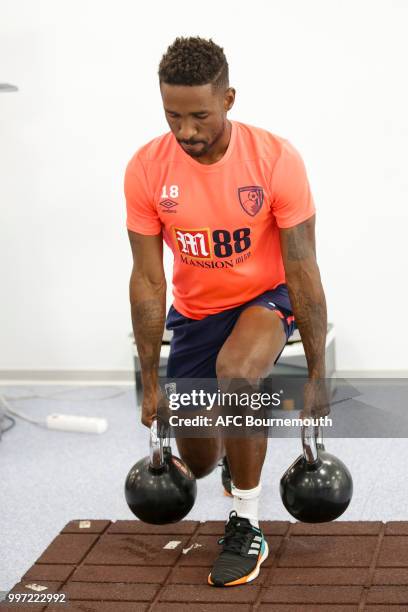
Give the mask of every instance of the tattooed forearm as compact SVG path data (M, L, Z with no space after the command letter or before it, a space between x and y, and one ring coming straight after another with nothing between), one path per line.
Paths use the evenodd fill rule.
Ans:
M305 352L310 377L323 378L325 375L325 345L327 329L327 314L325 297L323 289L321 284L319 272L316 263L316 271L310 270L302 276L304 282L288 277L287 282L288 290L295 318L302 340Z
M165 317L165 310L166 288L165 283L153 286L148 286L142 282L134 283L133 290L131 282L131 311L133 328L139 357L141 366L143 384L145 392L151 391L155 388L157 384L161 345L163 336Z
M316 225L314 217L295 227L280 231L282 255L285 268L287 286L296 322L303 342L310 377L325 377L325 344L327 329L327 317L326 302L316 258L314 226Z
M147 369L158 367L159 361L161 344L163 335L165 314L164 303L156 299L151 299L132 305L132 320L138 349L139 357L143 366Z

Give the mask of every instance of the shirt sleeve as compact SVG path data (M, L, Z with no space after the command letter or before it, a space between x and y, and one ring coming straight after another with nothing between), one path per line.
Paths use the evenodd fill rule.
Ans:
M136 155L128 165L125 174L124 187L126 202L127 218L126 225L129 230L145 235L155 235L161 233L161 223L151 195L147 181L145 170L140 159Z
M271 178L271 209L276 219L277 224L279 228L290 228L306 220L314 215L316 211L307 176L305 167L302 158L296 149L289 142L283 141L281 154L276 163Z

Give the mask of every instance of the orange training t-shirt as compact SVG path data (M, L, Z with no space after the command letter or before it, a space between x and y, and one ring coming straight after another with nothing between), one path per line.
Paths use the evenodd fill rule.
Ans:
M156 235L162 231L164 239L174 253L173 287L174 307L184 316L197 319L246 303L260 294L286 281L279 240L279 228L293 227L314 215L315 208L303 162L299 154L288 141L265 130L231 120L232 128L228 149L218 162L208 165L202 164L184 152L171 132L156 138L139 149L128 164L125 177L125 191L127 206L127 229L145 235Z

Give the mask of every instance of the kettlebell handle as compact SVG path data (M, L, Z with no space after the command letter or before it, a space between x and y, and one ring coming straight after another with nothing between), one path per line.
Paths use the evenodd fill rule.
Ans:
M153 468L160 469L164 464L164 447L170 446L168 427L160 419L159 423L159 417L155 416L152 421L150 432L150 463Z
M319 449L324 450L323 436L322 427L314 425L302 425L301 430L301 437L302 441L303 453L305 459L309 464L313 464L317 462L319 457Z

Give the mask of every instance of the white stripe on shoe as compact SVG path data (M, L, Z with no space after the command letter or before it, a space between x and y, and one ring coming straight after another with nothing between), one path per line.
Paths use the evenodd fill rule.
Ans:
M269 554L269 548L266 540L264 540L265 546L264 550L255 568L248 577L246 582L250 582L256 578L259 574L261 564L265 561Z

